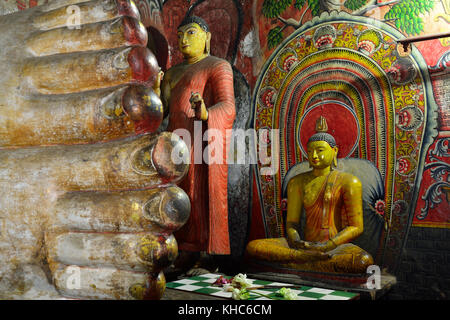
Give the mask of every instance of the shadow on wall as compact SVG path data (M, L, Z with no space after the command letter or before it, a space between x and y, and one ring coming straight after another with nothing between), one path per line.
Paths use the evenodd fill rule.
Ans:
M164 72L166 71L168 66L169 60L169 46L168 42L166 38L159 30L151 26L147 28L148 38L148 42L147 47L153 52L154 52L157 59L159 65Z

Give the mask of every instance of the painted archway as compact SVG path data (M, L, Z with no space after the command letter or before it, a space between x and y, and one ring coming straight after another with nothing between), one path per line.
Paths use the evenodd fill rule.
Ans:
M381 174L384 188L384 198L371 205L377 213L383 215L386 223L378 253L378 264L384 261L387 266L395 265L395 257L401 250L410 222L417 195L416 187L420 181L424 163L424 155L435 134L437 107L433 97L426 65L422 56L415 48L409 56L400 56L397 50L397 40L403 37L398 31L386 24L369 18L334 12L330 13L324 12L295 31L274 51L264 66L255 87L252 104L252 127L257 131L262 129L279 130L279 152L272 159L278 162L279 170L273 175L262 175L261 170L266 165L260 162L254 168L266 237L284 236L283 216L284 200L281 193L283 180L286 174L293 165L306 160L305 143L313 132L315 119L321 115L327 117L330 133L334 135L341 150L340 157L365 159L374 164ZM272 152L271 141L259 142L268 147L268 155ZM260 145L256 145L254 150L258 152Z

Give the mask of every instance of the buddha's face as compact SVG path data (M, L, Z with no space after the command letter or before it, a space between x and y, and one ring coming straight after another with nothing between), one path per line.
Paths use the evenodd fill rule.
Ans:
M308 156L308 160L311 166L312 167L318 169L323 169L331 166L335 157L336 157L338 149L337 147L332 148L326 141L313 141L308 143L307 148Z
M196 23L190 23L179 28L177 33L179 49L185 58L196 57L202 55L205 51L206 43L209 39L210 33L205 31Z

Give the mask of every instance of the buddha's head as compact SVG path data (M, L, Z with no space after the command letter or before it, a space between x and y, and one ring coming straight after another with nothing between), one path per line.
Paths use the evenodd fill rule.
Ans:
M323 169L329 167L337 167L337 160L338 148L335 141L334 137L330 134L326 132L328 129L327 124L325 118L321 116L316 123L316 133L309 138L307 145L308 160L311 167L315 169Z
M211 33L209 32L209 28L205 21L201 18L196 16L190 16L185 18L179 26L177 33L179 49L185 58L189 58L198 57L204 54L209 54L210 49L210 45Z

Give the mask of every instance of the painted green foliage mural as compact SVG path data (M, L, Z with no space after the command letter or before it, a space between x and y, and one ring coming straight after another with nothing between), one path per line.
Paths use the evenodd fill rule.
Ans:
M319 15L320 11L319 0L278 0L265 0L263 4L262 11L263 15L268 18L280 18L280 16L289 6L293 5L296 9L300 11L306 3L311 11L311 15L315 16ZM282 20L285 24L282 28L278 26L273 28L269 31L268 38L268 45L269 49L273 49L279 44L281 43L284 37L283 32L284 28L288 26L286 22ZM300 26L303 15L297 25Z
M385 21L393 23L397 28L408 35L417 35L424 31L424 23L420 15L428 13L433 9L434 5L433 0L397 0L380 3L368 0L347 0L343 3L343 7L358 15L363 15L367 12L375 8L385 6L391 6L384 16ZM297 28L301 25L304 14L309 10L312 16L318 16L327 7L323 0L264 0L262 8L262 14L267 18L273 19L276 18L283 22L284 26L275 26L269 32L267 42L268 48L272 49L279 45L284 38L283 31L288 25ZM299 20L295 24L279 17L285 12L287 8L291 6L300 11L307 4L307 8Z
M387 20L394 20L397 28L409 35L418 35L423 31L424 27L422 18L418 15L430 12L433 8L435 3L431 0L404 0L393 5L391 9L385 14L384 18Z

